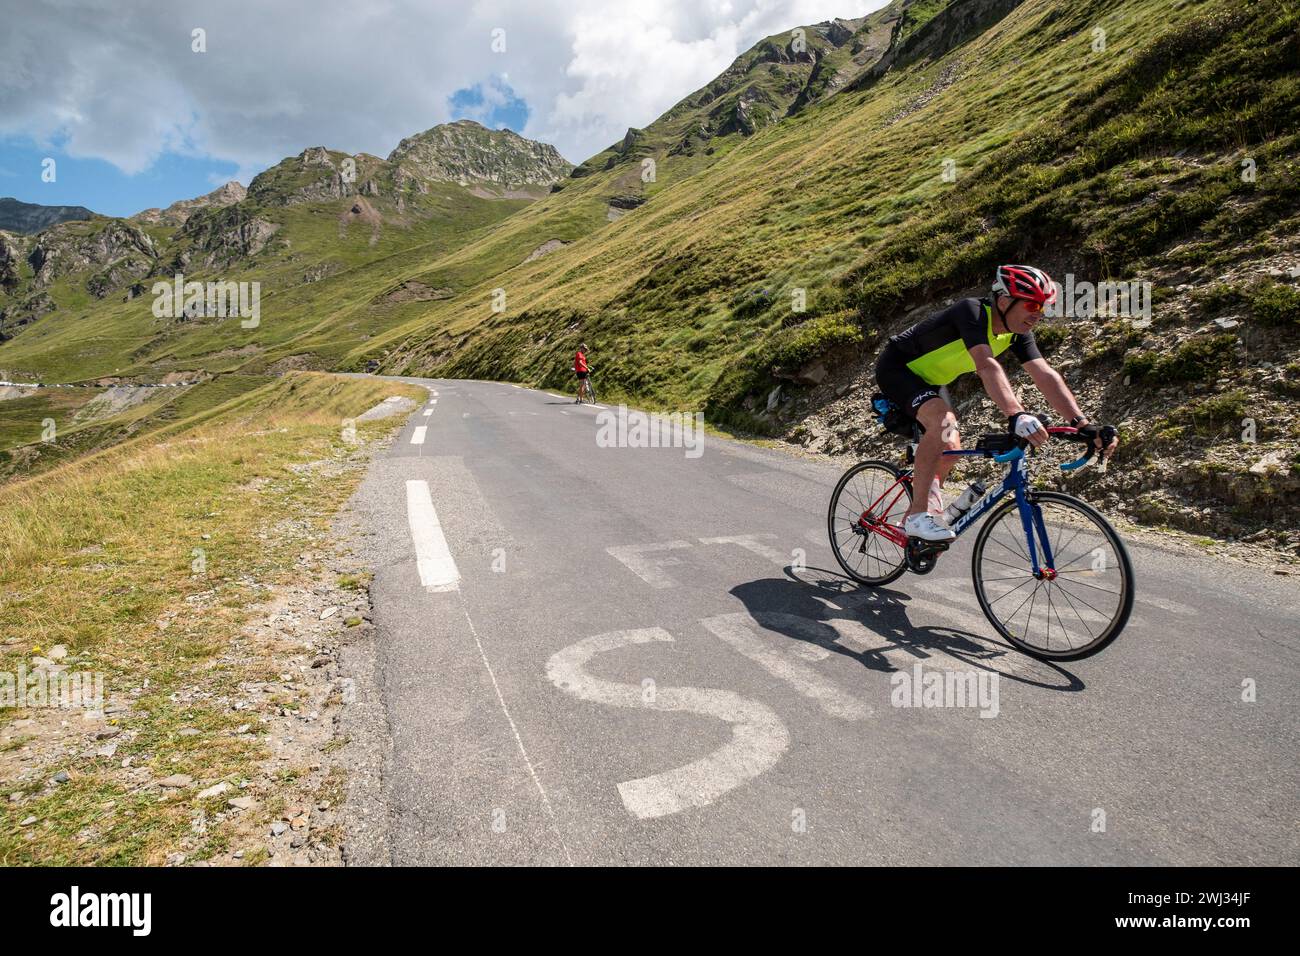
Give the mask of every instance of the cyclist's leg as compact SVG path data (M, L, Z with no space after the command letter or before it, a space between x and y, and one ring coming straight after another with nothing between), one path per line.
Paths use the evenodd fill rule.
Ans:
M887 348L877 366L876 376L883 393L902 410L916 419L924 430L916 452L913 474L913 497L908 516L925 512L939 514L943 509L938 487L955 463L954 457L941 454L945 450L960 447L955 413L939 387L928 384L908 368L904 362L892 356Z
M946 385L939 388L939 397L950 409L951 418L942 422L941 433L941 444L943 450L960 450L961 442L957 418L955 412L952 408L952 399ZM937 477L941 486L945 483L948 476L958 462L958 456L940 455ZM940 503L938 507L943 508Z
M938 394L923 399L914 414L924 430L916 452L913 474L914 497L909 514L918 514L927 510L933 514L939 514L943 507L939 492L940 485L954 464L953 458L943 455L943 450L958 448L955 412Z

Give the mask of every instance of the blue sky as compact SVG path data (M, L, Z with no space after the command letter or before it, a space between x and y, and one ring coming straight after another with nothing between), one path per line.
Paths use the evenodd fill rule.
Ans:
M8 196L27 202L54 205L86 206L94 212L114 216L129 216L151 207L165 207L178 199L201 195L234 178L239 168L237 163L210 158L185 156L169 152L160 154L150 167L131 176L103 159L70 157L58 144L43 148L29 138L8 137L0 141L0 197ZM54 182L42 181L45 158L55 159Z

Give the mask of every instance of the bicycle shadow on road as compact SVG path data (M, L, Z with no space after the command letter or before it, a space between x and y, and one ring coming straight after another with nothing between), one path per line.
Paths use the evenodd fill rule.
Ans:
M751 618L766 630L854 659L869 669L891 674L900 668L885 656L888 651L901 650L924 665L927 659L941 655L1025 684L1058 691L1081 691L1087 686L1076 676L1055 663L1036 660L997 639L948 626L916 626L908 618L908 595L888 588L867 589L837 572L811 567L797 573L787 565L784 578L769 578L746 582L729 591L743 603ZM871 632L871 640L864 641L859 626Z

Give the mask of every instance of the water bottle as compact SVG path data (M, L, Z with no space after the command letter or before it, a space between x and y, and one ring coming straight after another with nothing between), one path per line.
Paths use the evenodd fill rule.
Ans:
M951 503L944 512L944 518L950 525L962 517L985 493L985 488L978 480L971 483L956 500Z

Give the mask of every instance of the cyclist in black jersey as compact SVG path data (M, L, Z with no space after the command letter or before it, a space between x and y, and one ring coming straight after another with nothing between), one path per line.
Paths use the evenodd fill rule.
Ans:
M942 451L961 447L956 418L944 387L966 372L977 372L989 396L1008 418L1009 429L1036 447L1048 438L1041 422L1022 407L996 357L1006 350L1014 354L1053 409L1088 437L1109 458L1117 446L1117 438L1102 449L1099 426L1089 423L1063 379L1041 356L1032 332L1057 293L1048 274L1031 266L1003 265L998 268L990 299L965 298L889 339L876 364L876 378L884 395L921 425L923 432L915 457L912 504L903 524L907 534L930 541L947 541L955 537L943 519L940 486L954 465L956 456L943 456Z

